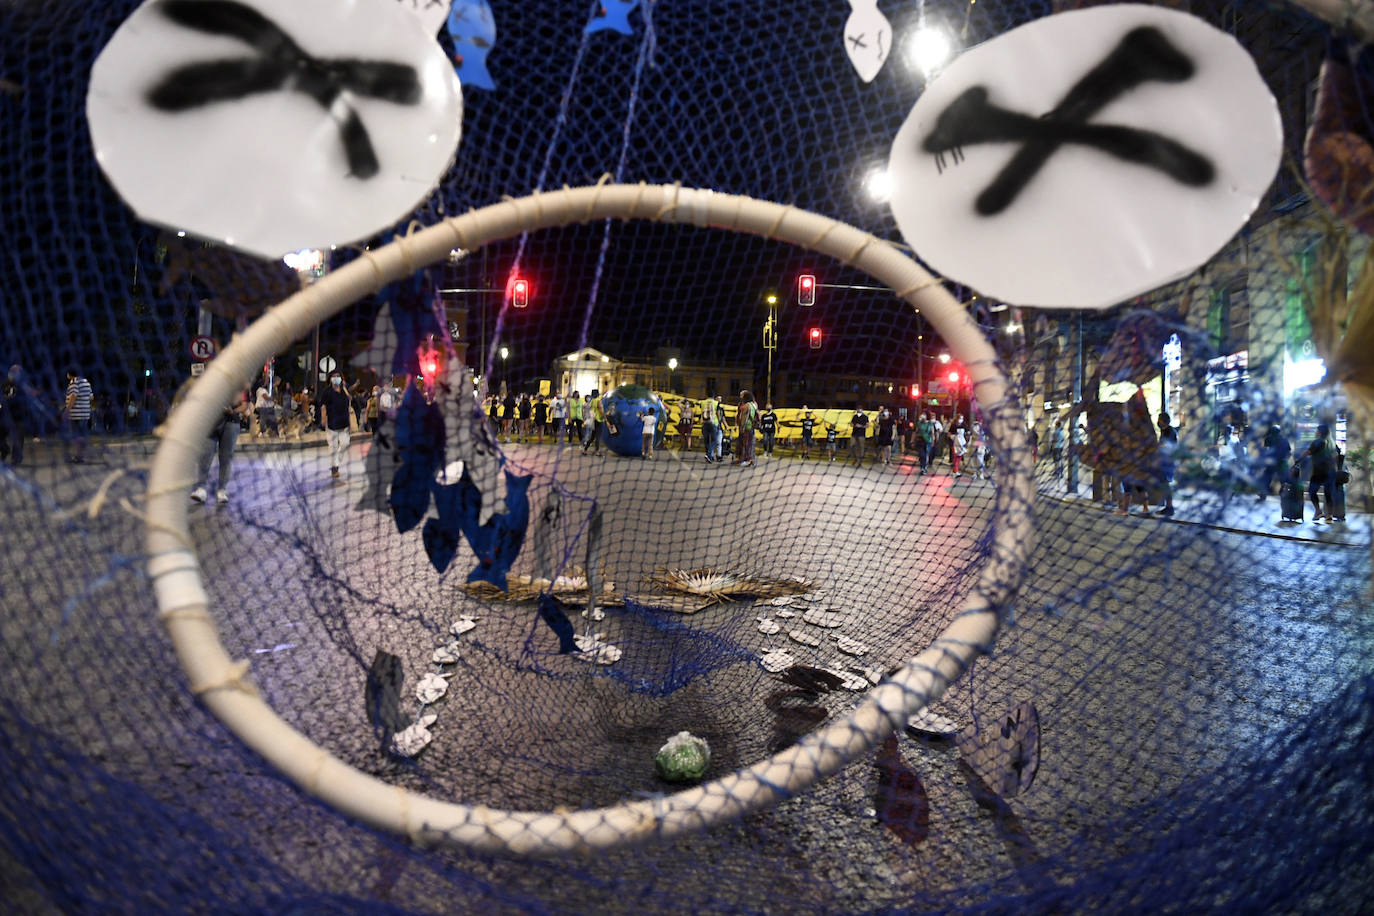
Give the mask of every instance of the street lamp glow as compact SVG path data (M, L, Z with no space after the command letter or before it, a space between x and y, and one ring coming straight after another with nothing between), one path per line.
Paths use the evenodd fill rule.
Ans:
M939 26L923 24L916 29L905 43L904 54L908 66L918 71L928 80L946 64L953 54L954 48L953 42L947 32Z
M947 364L951 358L947 352L943 352L938 355L938 360L943 364Z
M885 166L874 166L868 173L864 180L864 187L869 197L878 204L890 202L892 191L892 182L890 174Z
M1010 322L1005 327L1005 332L1009 334L1016 334L1022 329L1020 324L1016 322Z
M776 304L777 300L777 296L774 294L769 294L766 298L766 302L770 305Z
M509 352L508 348L504 346L500 348L499 353L500 357L504 360L508 358Z
M667 364L670 371L675 371L678 365L678 360L674 357L669 359Z

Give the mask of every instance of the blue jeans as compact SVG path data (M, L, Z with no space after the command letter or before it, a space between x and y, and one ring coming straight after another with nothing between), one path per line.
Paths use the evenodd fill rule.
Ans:
M721 459L722 435L722 430L717 424L708 424L704 425L706 444L706 457L716 460Z
M240 429L237 419L230 419L222 425L217 435L211 435L199 464L198 482L208 482L206 478L212 461L218 456L218 491L225 492L230 478L233 457Z

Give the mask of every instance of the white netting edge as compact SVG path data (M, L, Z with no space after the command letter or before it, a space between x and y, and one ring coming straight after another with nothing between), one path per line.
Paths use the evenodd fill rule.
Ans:
M490 852L546 854L596 850L699 829L774 804L803 791L873 748L921 708L938 699L976 657L992 648L1000 614L1018 588L1032 545L1032 470L1016 411L1005 409L1007 386L992 348L973 320L939 283L895 246L829 217L745 197L675 186L602 184L505 200L406 236L343 267L268 311L223 351L169 418L150 471L147 492L146 548L159 611L195 693L241 740L302 788L351 817L424 843L444 843ZM525 232L606 219L640 219L727 229L779 240L844 261L889 287L921 312L969 372L987 415L989 439L1004 457L992 527L992 554L950 625L930 647L873 690L851 713L772 757L720 779L659 799L630 801L606 808L547 812L511 811L444 801L398 788L341 762L284 722L253 690L245 665L230 658L219 640L188 528L187 497L202 445L217 418L268 357L306 335L315 325L381 287L443 260L454 247L469 250Z

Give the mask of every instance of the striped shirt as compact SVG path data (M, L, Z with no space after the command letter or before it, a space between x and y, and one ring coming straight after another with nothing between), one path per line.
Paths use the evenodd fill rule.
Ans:
M70 381L67 388L68 417L72 420L86 421L90 419L93 394L89 381L83 377L78 376Z

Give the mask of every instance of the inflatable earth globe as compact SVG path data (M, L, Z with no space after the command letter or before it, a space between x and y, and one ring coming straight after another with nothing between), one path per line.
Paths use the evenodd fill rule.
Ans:
M659 419L655 430L654 447L659 449L664 441L668 419L668 412L661 398L648 388L640 385L626 384L617 387L601 396L601 403L608 421L616 426L617 432L611 436L609 426L604 426L601 432L602 439L612 451L623 456L636 457L641 454L643 422L639 415L642 411L653 410Z

